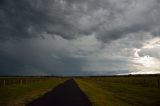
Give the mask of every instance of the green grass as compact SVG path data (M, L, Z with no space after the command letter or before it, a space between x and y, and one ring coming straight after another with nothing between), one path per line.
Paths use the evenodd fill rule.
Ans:
M136 75L132 76L134 75L130 76L122 76L108 77L92 77L97 80L95 81L101 81L115 83L121 83L125 84L138 85L146 87L153 87L157 88L159 87L160 89L160 75L138 75L140 76Z
M89 78L85 79L85 78L83 79L76 79L76 80L80 87L87 95L91 101L93 105L94 106L160 106L160 89L156 87L145 86L138 84L129 83L129 84L121 82L118 83L113 81L116 79L111 78L114 80L109 82L107 78L101 78L101 80L100 80L96 78ZM127 83L127 80L126 81Z
M39 97L50 90L51 90L58 85L66 80L67 79L54 78L50 78L52 79L48 79L40 82L25 84L17 84L5 87L6 88L0 88L0 106L12 106L10 105L19 106L23 106L27 103Z
M75 78L75 79L79 86L89 98L93 105L94 106L160 106L160 89L158 81L160 80L160 76L133 76L125 77L122 76L118 77L103 77L81 78ZM2 82L4 79L9 82L8 83L5 87L1 87L0 90L0 106L23 106L33 100L43 95L47 92L55 88L56 86L70 78L43 78L40 80L35 77L34 78L24 77L26 78L18 78L14 77L16 78L1 78ZM24 81L23 83L19 83L21 79L25 80ZM27 79L27 83L25 82Z

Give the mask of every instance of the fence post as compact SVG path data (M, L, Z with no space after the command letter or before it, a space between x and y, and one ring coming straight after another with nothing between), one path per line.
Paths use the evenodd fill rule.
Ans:
M5 87L6 83L5 79L3 82L3 87Z
M22 86L22 80L21 78L20 83Z
M157 83L159 89L160 87L160 80L158 78Z

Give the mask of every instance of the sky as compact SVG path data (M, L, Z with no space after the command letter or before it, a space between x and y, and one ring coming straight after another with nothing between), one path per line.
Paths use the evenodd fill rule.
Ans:
M133 74L149 74L160 73L160 4L160 0L0 0L0 75L85 75L110 75Z

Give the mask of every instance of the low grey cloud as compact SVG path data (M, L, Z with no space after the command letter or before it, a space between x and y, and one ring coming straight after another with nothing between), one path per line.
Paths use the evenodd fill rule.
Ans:
M0 13L0 19L1 17L0 26L1 30L0 35L0 40L13 38L14 39L36 37L40 37L45 38L44 33L48 33L53 35L58 35L62 37L68 39L72 39L84 35L88 35L96 32L97 38L105 42L108 41L120 38L130 33L145 32L150 32L155 35L159 35L159 19L160 15L158 10L160 9L159 2L156 0L151 1L149 0L146 1L142 0L139 1L135 0L129 1L131 0L118 0L110 1L112 0L90 1L92 0L83 1L75 0L77 1L53 0L49 0L45 1L39 0L25 0L11 1L7 0L1 2Z
M115 74L128 73L139 70L143 63L143 57L147 55L153 57L159 62L159 44L153 44L152 40L159 39L160 31L160 4L159 0L83 0L13 0L1 0L0 3L0 75L8 75L6 74L14 75L21 74L50 75L54 74L59 75L89 75L106 73L104 74ZM153 47L146 48L151 45Z
M39 38L35 38L28 40L29 39L18 42L16 41L12 41L0 43L1 50L0 54L1 60L0 58L1 75L19 75L23 74L28 75L74 75L81 74L80 70L83 65L84 63L85 65L85 60L77 57L72 56L72 54L70 50L72 50L72 46L71 48L64 49L69 45L64 46L68 42L63 39L62 41L58 38L57 37L54 41L51 37L49 38L44 39L46 40Z

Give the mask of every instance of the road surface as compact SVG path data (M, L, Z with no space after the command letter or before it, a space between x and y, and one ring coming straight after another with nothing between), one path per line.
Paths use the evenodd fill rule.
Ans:
M76 82L72 79L71 79L67 81L57 87L53 90L47 93L43 96L39 98L36 100L35 100L25 106L92 106L86 95L81 91Z

